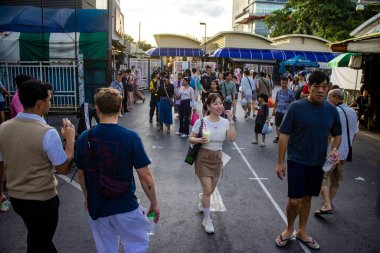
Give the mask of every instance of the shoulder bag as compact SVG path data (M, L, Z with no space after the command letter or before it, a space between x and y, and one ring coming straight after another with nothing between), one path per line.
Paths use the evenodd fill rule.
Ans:
M166 85L164 84L163 88L164 86L164 90L169 101L170 106L172 107L174 104L174 99L169 97L169 96L166 89Z
M348 162L352 162L352 147L350 139L350 135L349 128L348 118L346 113L344 109L340 106L337 107L340 107L344 114L346 119L346 126L347 130L348 144L349 150L346 160Z
M196 144L190 144L189 146L185 160L185 162L189 164L190 165L192 165L196 159L197 156L200 149L202 145L202 143L198 143ZM199 138L203 136L202 132L203 128L203 118L202 118L200 123L199 132L197 136Z
M125 193L129 189L130 183L129 181L124 181L117 179L115 175L111 176L104 175L102 169L100 169L96 160L96 155L93 143L92 137L92 133L93 129L90 129L88 136L88 147L90 152L91 162L94 169L96 173L97 178L98 190L104 197L113 198L121 198Z

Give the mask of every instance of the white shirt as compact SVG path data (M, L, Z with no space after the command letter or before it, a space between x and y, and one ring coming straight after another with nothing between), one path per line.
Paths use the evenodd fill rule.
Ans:
M255 80L251 77L244 76L241 80L241 84L242 92L249 95L253 93L251 92L256 89L256 84Z
M227 119L220 117L220 120L217 122L213 122L209 121L209 116L207 116L203 118L203 130L207 130L211 132L210 142L202 145L202 148L215 151L222 150L222 145L226 138L226 134L229 129L229 123ZM192 133L198 134L199 132L200 125L201 119L198 119L195 123L192 129Z
M352 145L354 137L359 131L356 111L344 104L342 104L336 107L338 111L340 117L342 128L342 139L338 150L339 154L339 159L342 160L346 160L349 150L348 142L347 129L347 123L346 118L344 112L346 113L348 121L350 140L351 145ZM343 107L344 113L342 110Z

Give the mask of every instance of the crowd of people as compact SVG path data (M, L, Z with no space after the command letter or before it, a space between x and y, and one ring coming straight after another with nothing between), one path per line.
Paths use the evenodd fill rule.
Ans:
M315 215L333 214L332 201L339 187L345 162L349 160L352 144L358 131L356 112L343 103L344 94L341 89L329 86L328 77L319 71L312 72L306 79L301 75L291 80L287 77L281 78L281 88L274 94L274 83L270 76L264 72L258 73L245 69L240 79L231 70L216 75L210 66L205 66L204 73L196 69L186 70L171 81L169 73L156 71L152 75L150 84L149 123L153 123L154 114L158 131L170 134L174 115L178 114L179 130L175 133L182 138L187 138L191 144L202 144L195 162L194 171L199 180L202 191L198 197L198 209L205 215L202 224L206 233L214 233L215 229L211 218L210 200L218 182L222 167L222 147L225 140L236 141L235 123L240 93L241 108L244 112L244 119L255 117L254 133L252 143L265 147L266 136L263 129L271 124L270 115L275 117L276 136L272 142L278 143L277 175L282 180L287 173L288 189L287 228L274 239L278 247L285 247L291 238L295 238L310 248L319 249L319 245L306 231L312 196L322 195L323 201L322 207L315 211ZM145 102L145 98L139 91L139 81L141 74L133 67L117 73L110 87L98 89L94 99L99 124L81 134L77 141L74 155L75 127L66 117L62 122L61 136L66 140L64 149L58 132L44 121L43 116L48 113L52 94L51 85L24 75L16 78L17 86L18 112L9 120L0 125L0 184L6 176L7 191L13 208L23 220L28 231L27 244L28 252L57 252L52 240L58 223L59 199L54 171L67 175L75 159L78 169L78 177L84 196L86 209L89 213L89 222L98 252L117 252L120 237L126 252L145 252L149 245L147 214L154 214L154 222L158 222L160 215L153 176L149 168L150 163L139 134L118 124L118 119L125 112L133 110L137 98ZM151 204L146 213L141 209L135 195L136 186L133 177L133 168L137 173L143 190ZM327 171L321 170L327 158L334 165ZM299 226L294 234L295 219L299 216ZM23 160L17 159L20 151L27 159ZM0 202L6 198L0 187ZM300 99L295 96L300 90ZM259 133L262 137L259 143Z

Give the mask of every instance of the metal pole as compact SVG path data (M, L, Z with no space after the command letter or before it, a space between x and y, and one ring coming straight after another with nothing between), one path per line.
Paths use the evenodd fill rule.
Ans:
M140 38L141 26L141 22L139 22L139 29L138 42L136 46L136 56L138 56L137 54L138 52L139 47L140 49Z
M205 22L205 38L204 49L205 61L206 59L206 47L207 39L206 26L207 26Z
M113 4L113 0L109 0L107 1L108 15L108 33L107 40L108 38L107 55L107 62L106 79L106 83L109 84L111 82L112 76L111 77L112 73L112 22Z

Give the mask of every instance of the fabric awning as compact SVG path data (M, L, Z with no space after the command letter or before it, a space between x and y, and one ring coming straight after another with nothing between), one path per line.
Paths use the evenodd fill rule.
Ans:
M210 54L210 57L223 58L231 58L264 60L277 60L282 61L290 59L297 56L303 56L311 61L318 62L328 62L334 58L338 55L337 53L321 52L304 51L288 50L266 49L259 49L237 48L233 48L225 47L216 50Z
M204 55L204 51L202 49L196 48L165 48L160 47L156 48L152 48L145 52L150 56L174 56L172 57L179 56L197 57L201 57Z

